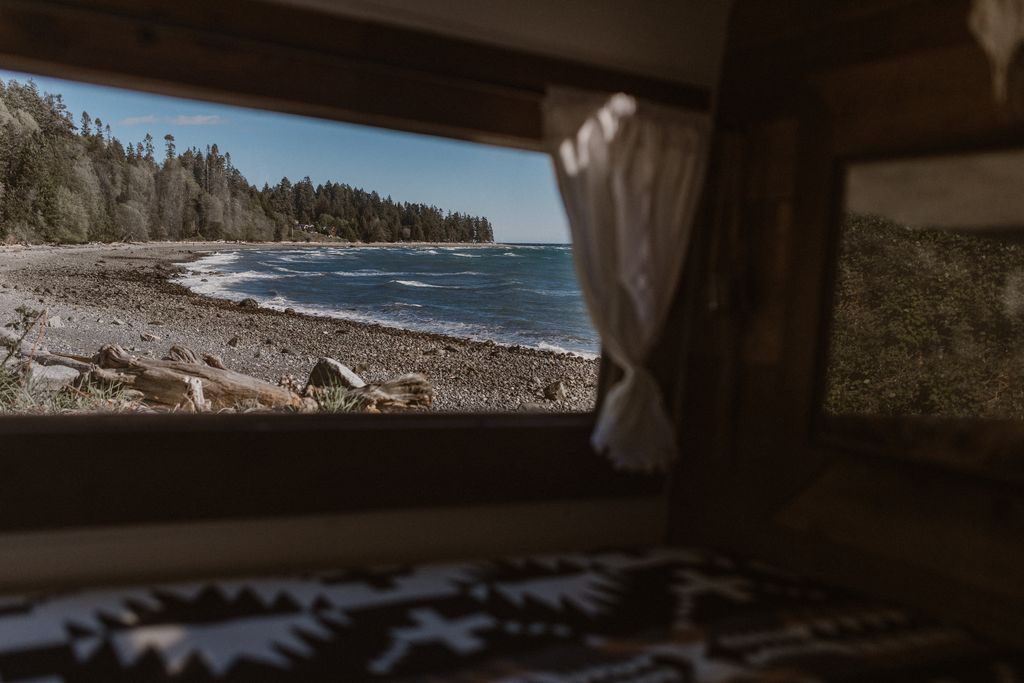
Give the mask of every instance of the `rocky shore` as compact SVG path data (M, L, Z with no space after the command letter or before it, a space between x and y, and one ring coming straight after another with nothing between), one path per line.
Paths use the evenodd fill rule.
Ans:
M422 373L435 387L434 410L453 412L588 411L596 398L598 361L523 347L511 347L342 320L276 311L198 296L170 280L190 261L207 253L228 249L294 247L301 245L189 243L151 243L75 246L0 247L0 325L14 319L19 304L46 310L51 323L41 340L51 351L89 356L106 344L117 344L139 356L160 358L172 344L186 346L198 353L219 355L227 367L274 383L289 375L303 381L319 357L332 357L346 364L370 382L380 382L407 373Z

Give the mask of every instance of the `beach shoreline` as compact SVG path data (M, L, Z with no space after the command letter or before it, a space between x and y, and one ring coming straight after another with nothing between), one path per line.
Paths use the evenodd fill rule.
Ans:
M173 281L191 261L214 253L253 249L283 249L335 247L394 246L311 242L252 243L234 242L153 242L149 243L0 247L0 325L14 319L16 306L27 305L60 319L59 327L46 328L44 342L52 351L90 356L105 344L118 344L140 356L160 358L173 343L221 356L228 367L272 382L288 374L302 382L319 357L331 357L355 369L368 381L379 382L413 371L426 375L436 387L435 410L449 412L591 411L596 395L598 360L541 349L509 346L359 321L286 312L268 308L248 309L228 300L200 295ZM562 381L566 398L547 400L543 388ZM142 334L159 336L159 342L142 341ZM502 245L459 244L460 248Z

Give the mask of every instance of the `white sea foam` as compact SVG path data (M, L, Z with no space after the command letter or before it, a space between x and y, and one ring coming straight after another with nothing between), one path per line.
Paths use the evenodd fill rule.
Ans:
M237 262L241 257L241 253L237 252L219 252L207 255L189 264L188 267L193 271L207 273L221 268L225 266Z
M329 271L319 271L301 270L293 269L282 266L270 265L270 267L277 272L304 276L321 276L330 274Z
M427 283L422 283L418 280L392 280L390 282L403 287L414 287L435 290L459 290L464 289L456 285L431 285Z
M519 291L521 291L548 297L575 297L578 293L574 291L570 290L546 289L519 288Z
M221 272L222 268L238 261L240 257L239 252L215 253L191 264L187 273L174 278L173 282L180 284L200 294L209 295L231 295L230 287L243 282L261 280L269 281L283 279L296 276L281 273L250 271L231 273Z
M473 254L469 254L453 252L451 255L456 257L469 258L480 258L480 255Z
M477 271L439 272L435 273L425 272L388 271L368 269L353 271L340 271L329 273L339 277L398 277L414 275L418 277L427 277L431 278L446 277L480 276L485 274ZM429 286L440 286L438 285L426 285Z
M236 273L209 274L208 281L215 282L221 286L237 284L237 283L251 281L269 281L287 279L295 277L295 274L271 273L255 271L245 271Z
M562 347L542 341L534 347L539 350L562 354L578 356L584 358L593 360L599 358L599 354L574 351L571 351Z
M364 269L352 271L336 271L329 273L334 276L349 278L376 277L393 277L411 275L407 272L395 271L386 271L374 269Z
M425 288L435 288L450 289L455 287L448 287L441 285L435 285L413 280L393 280L390 282L408 287Z

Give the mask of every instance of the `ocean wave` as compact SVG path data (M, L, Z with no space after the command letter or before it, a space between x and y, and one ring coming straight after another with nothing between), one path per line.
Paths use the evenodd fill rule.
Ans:
M216 275L211 274L211 277L221 284L232 284L240 282L255 281L269 281L295 278L296 274L272 273L247 270L233 273L227 273Z
M340 271L330 273L342 277L383 277L387 276L394 277L411 276L435 278L442 277L482 276L484 273L477 271L433 272L382 271L384 270L364 269L355 271Z
M430 284L415 280L390 280L391 283L397 284L409 287L422 288L451 289L461 289L460 287L454 286L438 285Z
M539 350L568 355L572 355L593 360L599 358L601 354L567 350L560 346L541 341L534 347Z
M375 277L396 277L410 275L411 273L399 271L387 271L376 269L361 269L352 271L332 271L329 275L348 278Z
M518 254L516 254L512 252L504 252L501 256L522 258L522 256Z
M187 266L190 270L208 273L214 270L218 270L223 267L237 262L241 257L240 252L218 252L204 256L191 263Z
M277 272L294 275L311 276L316 277L325 275L330 273L327 271L319 271L301 270L293 269L282 266L266 264Z
M221 293L233 293L231 287L241 283L257 281L273 281L293 278L297 276L278 273L263 273L255 271L246 271L235 273L220 273L216 274L198 271L173 279L175 283L185 286L200 294Z
M452 252L451 256L466 258L481 258L480 255Z
M520 291L548 297L570 297L574 298L578 296L578 292L571 290L547 289L517 288Z

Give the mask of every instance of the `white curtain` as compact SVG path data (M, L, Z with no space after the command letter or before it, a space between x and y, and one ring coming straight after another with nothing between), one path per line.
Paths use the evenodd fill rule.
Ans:
M544 108L545 138L555 165L559 185L570 222L576 268L583 294L606 354L624 373L608 390L598 414L592 442L596 450L604 452L621 468L651 471L665 468L676 455L675 432L656 381L644 364L663 326L682 271L706 166L711 125L710 116L651 104L624 94L602 95L555 89L548 94Z
M1007 99L1007 89L1010 64L1019 46L1024 40L1024 0L974 0L969 18L969 27L988 56L992 69L994 94L997 102L1004 103Z

